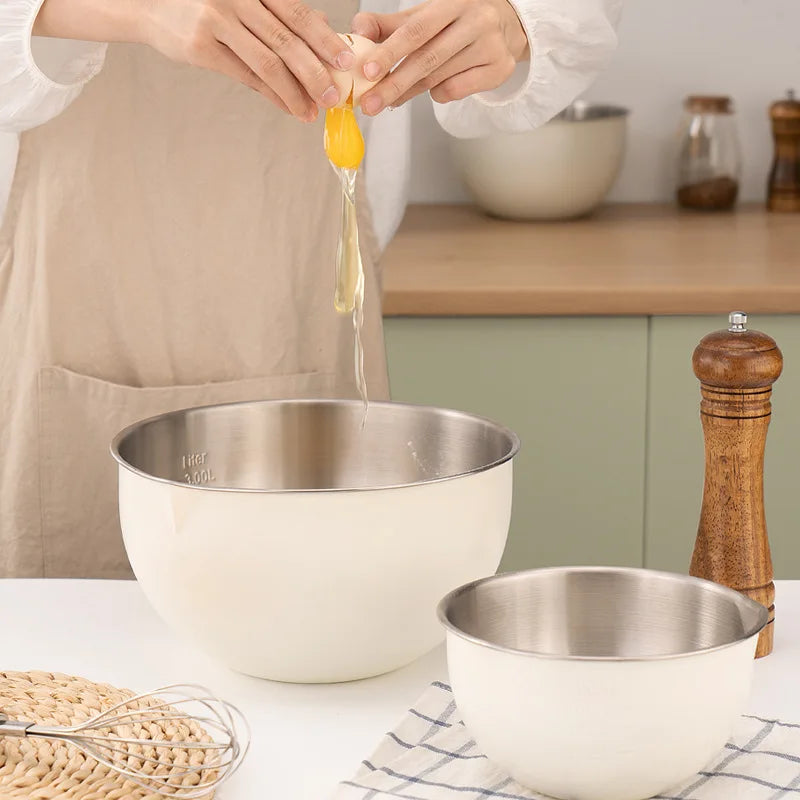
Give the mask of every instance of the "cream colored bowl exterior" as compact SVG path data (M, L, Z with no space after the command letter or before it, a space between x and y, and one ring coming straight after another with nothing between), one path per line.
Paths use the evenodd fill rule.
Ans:
M438 599L458 585L493 573L499 565L508 533L512 494L512 460L484 471L444 481L399 488L355 492L261 493L218 492L154 481L120 466L119 473L120 517L128 558L147 598L167 623L235 670L262 678L305 683L346 681L388 672L413 661L440 643L444 635L435 615Z
M616 116L582 121L554 120L535 130L519 134L493 134L484 138L450 140L455 164L468 191L479 206L495 216L513 219L565 219L585 215L597 207L611 189L622 165L626 136L626 116Z
M573 800L643 800L672 788L702 769L725 745L740 714L745 710L751 684L757 635L729 647L687 657L649 661L607 662L552 659L511 654L472 643L447 631L447 653L450 678L457 706L469 731L486 756L521 784L552 797Z

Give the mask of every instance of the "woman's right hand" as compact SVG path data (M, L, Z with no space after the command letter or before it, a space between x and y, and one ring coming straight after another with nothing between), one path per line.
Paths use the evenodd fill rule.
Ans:
M330 27L324 17L301 0L112 0L45 0L36 19L34 34L99 41L137 41L151 46L173 60L216 71L241 82L269 99L282 109L304 121L312 121L318 116L318 107L329 108L339 101L329 68L348 69L353 64L353 54L347 45Z
M146 0L147 20L143 29L146 42L171 59L220 72L243 83L267 97L284 110L305 121L316 120L319 105L326 108L336 105L339 95L328 68L348 69L353 63L352 52L339 36L330 28L323 16L300 0Z

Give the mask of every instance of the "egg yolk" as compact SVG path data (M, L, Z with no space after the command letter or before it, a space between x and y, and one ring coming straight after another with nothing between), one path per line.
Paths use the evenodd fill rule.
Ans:
M358 169L363 158L365 150L365 144L353 109L352 94L345 106L328 109L326 115L324 133L324 148L329 159L335 166L345 169Z

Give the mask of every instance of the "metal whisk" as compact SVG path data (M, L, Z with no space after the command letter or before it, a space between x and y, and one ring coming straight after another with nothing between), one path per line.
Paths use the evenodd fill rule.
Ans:
M250 732L245 718L236 707L220 699L202 685L176 684L140 694L120 702L82 723L68 727L51 727L10 719L0 712L0 736L64 741L143 788L176 798L199 798L207 795L219 787L239 766L249 747Z

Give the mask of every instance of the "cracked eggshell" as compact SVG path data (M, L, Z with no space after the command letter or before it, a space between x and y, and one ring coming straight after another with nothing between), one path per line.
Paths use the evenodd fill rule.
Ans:
M363 66L368 59L370 52L377 46L372 40L357 34L343 34L338 35L349 44L355 56L354 65L347 71L332 70L332 76L335 84L340 93L339 107L344 107L352 89L353 95L353 106L357 107L362 96L375 82L367 79L363 73Z

